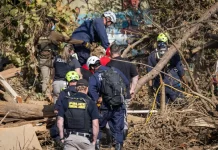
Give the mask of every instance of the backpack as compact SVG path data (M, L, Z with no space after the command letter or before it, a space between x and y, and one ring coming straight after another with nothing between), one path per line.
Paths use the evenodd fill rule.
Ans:
M118 106L123 104L124 102L124 98L126 91L126 86L122 78L118 72L112 67L111 67L107 70L102 71L101 76L102 79L101 84L101 92L103 101L110 106Z

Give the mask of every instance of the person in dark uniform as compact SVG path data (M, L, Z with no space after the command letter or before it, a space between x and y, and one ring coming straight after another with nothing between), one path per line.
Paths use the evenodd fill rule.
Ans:
M100 127L101 129L105 128L107 122L109 126L112 133L112 137L114 138L115 142L115 150L119 150L122 148L123 142L123 136L124 122L125 110L125 106L122 104L116 107L110 106L100 97L102 93L101 89L102 81L102 75L103 71L110 69L109 67L103 66L100 64L100 60L99 58L95 56L90 56L87 61L87 65L89 69L94 71L94 74L90 77L89 84L89 94L93 101L97 102L98 104L101 100L103 102L102 103L100 107L101 114L100 123ZM126 95L128 99L130 97L129 88L129 81L121 71L115 68L114 69L121 77L126 87L126 93L122 93ZM99 143L98 142L95 149L99 149Z
M105 49L107 49L108 48L110 44L108 40L108 38L105 27L109 26L114 23L116 23L116 16L113 12L109 11L105 12L101 18L97 18L92 20L87 20L76 29L72 34L71 38L84 41L84 43L82 44L75 45L75 52L77 53L80 64L82 65L86 64L86 62L90 55L90 43L95 42L101 42L102 47Z
M39 62L39 66L41 74L42 82L41 87L42 85L42 91L45 96L51 100L51 93L49 87L49 82L51 74L51 70L53 66L52 64L55 54L58 49L57 45L58 45L59 42L65 42L70 40L70 38L68 37L63 36L62 34L54 31L55 29L55 25L57 21L53 18L51 17L47 17L44 22L45 24L44 29L43 27L42 35L39 36L35 42L36 43L36 47L37 57Z
M76 89L76 84L77 82L80 78L77 72L73 71L70 71L67 73L65 78L68 83L67 86L67 88L61 91L59 95L58 99L55 104L54 109L54 113L57 114L59 110L59 109L63 102L61 101L64 100L66 96L70 96L77 92ZM57 124L54 124L50 130L51 137L58 143L60 141L59 138L59 132L57 126Z
M121 50L120 46L115 43L113 44L112 44L110 48L111 55L112 61L111 59L109 63L107 63L108 68L109 67L114 67L118 69L126 76L130 83L130 88L131 86L130 93L131 95L134 94L134 91L137 84L138 78L138 73L135 65L131 63L126 62L122 62L122 59L124 61L129 61L126 59L121 57ZM119 61L120 59L121 61Z
M129 81L130 85L130 94L133 95L138 81L138 73L135 65L131 63L126 62L122 62L122 59L124 61L128 61L128 60L121 57L121 50L120 46L115 43L111 45L110 50L112 60L106 65L109 67L114 67L118 69L126 76ZM124 139L127 136L128 130L127 115L127 111L126 111L125 120L124 135ZM125 99L126 109L127 110L131 99ZM121 61L119 61L120 59Z
M80 72L80 67L81 67L77 59L76 58L71 56L74 52L73 46L70 44L66 44L66 45L59 55L56 56L53 64L54 68L53 91L53 99L55 104L56 102L56 101L61 90L61 89L66 88L66 83L65 76L67 72L71 71L75 71L79 74L80 78L82 78L81 71Z
M186 84L186 79L184 75L185 74L183 65L182 64L180 57L178 53L176 53L170 60L167 65L166 65L162 71L179 80L181 80L185 82ZM148 58L148 65L154 67L155 67L158 62L162 57L168 49L167 43L168 39L166 35L162 33L160 33L157 38L157 48L153 51L151 53ZM179 92L167 86L165 88L166 102L168 102L168 100L175 101L177 98L182 96L183 95ZM161 73L161 77L162 77L164 83L169 85L179 90L181 90L181 86L180 82L168 76ZM150 87L154 87L156 90L160 85L160 77L158 76L154 78L155 79L149 81L149 85ZM147 67L147 72L149 72L154 68L149 67ZM158 102L160 102L160 94L158 94L157 101Z
M55 109L55 110L56 115L58 111L60 106L62 105L62 101L66 96L70 96L77 92L76 89L76 84L77 82L80 78L79 74L77 72L73 71L69 71L66 75L66 77L65 78L68 83L67 88L61 91L59 95L57 102L56 100Z
M59 131L60 139L63 144L64 142L64 149L67 150L94 150L99 130L99 124L98 117L99 119L98 110L96 104L92 101L90 97L87 96L88 88L88 83L85 79L81 79L77 82L76 87L76 89L78 92L69 97L65 97L63 101L62 99L62 104L58 112L57 124ZM66 137L64 137L64 128L66 131Z

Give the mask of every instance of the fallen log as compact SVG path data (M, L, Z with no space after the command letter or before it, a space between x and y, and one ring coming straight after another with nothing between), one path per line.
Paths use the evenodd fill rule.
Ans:
M52 117L56 115L54 114L53 111L54 106L52 105L46 105L40 106L42 105L26 104L11 103L5 102L0 102L0 116L4 116L6 114L10 111L10 114L9 112L8 117L23 119L38 119L46 117Z

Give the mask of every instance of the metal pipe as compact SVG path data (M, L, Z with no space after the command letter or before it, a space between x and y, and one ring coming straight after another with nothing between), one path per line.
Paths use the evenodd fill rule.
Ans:
M149 113L150 112L155 113L159 112L156 110L127 110L128 115L130 113L134 114L135 113Z

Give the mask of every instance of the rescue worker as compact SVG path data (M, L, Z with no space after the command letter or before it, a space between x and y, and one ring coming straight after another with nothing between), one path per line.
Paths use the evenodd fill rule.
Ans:
M121 50L120 46L115 43L111 45L110 50L112 60L106 65L109 67L114 67L118 69L126 76L130 83L130 94L133 95L138 81L138 73L135 65L131 63L126 62L122 62L123 59L123 61L127 61L127 60L121 57ZM126 112L125 121L124 134L124 138L126 137L128 129L127 118L127 114ZM129 96L125 101L126 107L126 111L127 109L131 99L131 96ZM120 60L122 61L119 61Z
M80 64L82 65L86 64L86 62L90 55L90 50L91 46L90 43L97 42L101 42L101 46L105 49L107 49L110 44L108 40L108 37L106 31L106 27L107 27L115 23L116 23L116 17L114 13L110 11L107 11L106 13L105 11L101 18L97 18L92 20L87 20L82 24L72 33L72 37L71 38L84 41L83 44L79 44L75 45L75 52L77 53Z
M101 66L99 57L94 56L90 56L87 61L87 65L89 69L94 71L94 74L90 77L89 82L89 94L92 99L93 100L97 103L102 103L100 107L100 117L101 115L100 122L100 129L106 128L105 127L108 122L108 124L112 133L112 137L114 138L115 146L115 150L119 150L122 148L123 142L123 133L124 123L125 107L123 104L117 107L113 107L108 105L104 102L104 98L102 101L101 94L101 85L102 80L101 75L102 75L102 71L110 69L108 68L110 67L102 66ZM123 73L117 69L115 67L115 69L122 78L128 90L129 90L129 86L128 88L129 83L127 79ZM96 149L100 149L100 144L97 140Z
M65 76L67 72L71 71L75 71L79 74L80 78L82 78L81 71L80 72L80 67L81 67L77 59L73 57L72 56L72 55L74 52L73 46L70 44L66 44L63 49L60 53L60 55L56 56L54 62L53 67L54 65L54 70L53 89L53 97L54 103L55 103L61 90L61 89L65 88L67 83L65 79Z
M183 81L186 83L186 80L184 74L184 68L181 61L180 57L178 53L176 53L170 60L167 65L166 65L162 71L175 78ZM151 53L148 58L148 65L154 67L155 67L158 62L162 57L168 49L167 43L168 41L168 37L167 39L166 33L160 33L157 38L157 48L153 51ZM169 101L167 100L175 101L177 98L182 96L183 95L179 92L167 86L165 86L166 103ZM179 90L181 90L181 83L178 81L168 76L161 73L161 77L162 77L164 83L169 85ZM160 85L160 77L158 76L152 80L149 81L149 85L152 89L153 86L156 90ZM147 67L147 72L149 72L154 68ZM160 100L160 93L157 98L157 101L159 104Z
M64 42L70 40L70 38L68 37L66 37L59 33L54 31L55 29L55 23L57 22L54 18L50 17L47 17L45 21L45 26L43 29L42 34L38 39L36 42L37 46L36 47L37 51L37 55L39 63L39 66L41 74L42 82L41 87L42 85L42 91L45 95L45 96L51 100L51 95L49 87L49 80L50 80L52 64L53 58L57 52L58 48L57 46L59 42Z
M68 83L67 88L60 92L58 99L55 105L55 113L57 113L59 109L59 108L61 105L62 101L66 96L70 96L77 92L76 89L76 84L77 82L80 78L79 74L75 71L70 71L66 74L65 78Z
M134 93L135 88L137 84L138 78L138 73L135 65L131 63L126 62L122 62L123 59L123 61L127 61L127 60L121 57L121 50L120 46L115 43L111 45L110 50L112 60L106 65L109 67L114 67L120 70L127 78L129 80L131 89L130 90L130 94L133 95ZM122 61L119 61L120 59ZM118 61L116 61L117 59Z
M54 111L55 114L57 114L59 110L60 106L62 106L63 100L65 100L65 97L69 97L75 93L77 92L76 89L76 84L77 82L80 78L78 73L74 71L70 71L66 74L65 78L68 83L67 86L67 88L61 91L59 95L58 99L55 104ZM55 124L51 127L50 132L51 136L58 145L60 142L59 132L57 126L57 124Z
M141 4L142 3L141 0L129 0L130 5L129 6L125 11L126 20L124 21L122 25L124 29L125 28L130 29L134 29L138 30L139 29L141 25L150 25L152 24L150 20L148 19L151 18L150 14L150 10L142 7Z
M81 79L77 82L76 86L76 90L79 91L73 95L69 97L65 97L61 106L58 113L57 124L59 131L60 139L63 144L64 142L64 149L67 150L94 150L99 130L99 124L98 117L99 119L98 110L96 104L87 96L88 88L88 83L85 79ZM67 136L65 138L64 135L64 128L66 131Z

